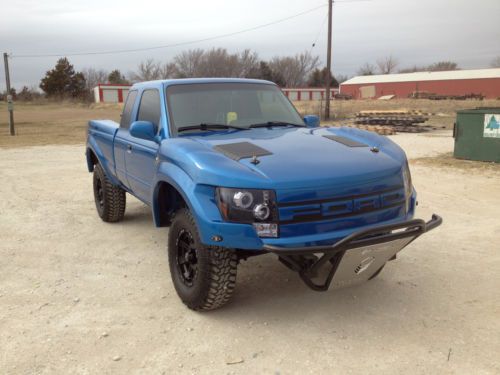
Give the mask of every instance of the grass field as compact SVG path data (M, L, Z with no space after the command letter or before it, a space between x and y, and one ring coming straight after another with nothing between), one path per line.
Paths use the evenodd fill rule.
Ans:
M86 127L89 119L106 119L119 120L121 111L121 105L105 104L83 104L62 102L64 103L15 103L15 111L16 137L9 136L7 107L5 103L0 103L0 147L17 147L56 144L76 144L85 142ZM468 101L437 101L403 99L390 101L368 100L333 101L331 110L334 120L329 122L337 125L347 121L357 112L363 110L391 110L410 109L433 113L427 124L440 128L452 128L457 110L467 108L474 108L479 106L500 107L500 100ZM317 101L311 102L296 102L295 105L301 114L320 114L321 103Z
M0 103L0 147L18 147L40 145L76 144L85 142L88 119L110 119L119 121L121 110L121 105L84 104L68 103L35 104L31 103L16 103L14 115L16 132L17 136L13 137L9 135L7 107L5 103Z

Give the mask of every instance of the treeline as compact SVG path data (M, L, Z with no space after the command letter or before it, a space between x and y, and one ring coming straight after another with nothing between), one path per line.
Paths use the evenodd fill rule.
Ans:
M88 68L77 71L67 58L62 58L58 60L54 68L46 72L45 76L40 81L39 87L47 98L86 100L92 100L93 96L92 90L99 83L124 84L160 79L212 77L246 78L263 79L272 81L283 87L324 87L328 78L334 88L341 81L348 77L335 77L327 72L327 68L320 69L320 58L307 51L291 56L277 56L267 61L260 58L257 53L248 49L238 53L231 53L222 48L215 48L207 50L194 49L181 52L168 61L159 61L152 59L147 59L141 62L134 71L130 72L126 75L119 70L107 71L102 69ZM36 88L23 87L20 93L12 92L16 100L29 100L41 95Z
M412 67L399 69L399 60L391 55L377 60L375 64L373 64L368 62L361 66L357 71L357 75L363 75L361 76L380 74L406 73L421 72L450 71L453 70L460 70L458 64L452 61L441 61L425 66L419 66L415 65ZM490 66L494 67L495 59Z
M277 56L267 61L260 59L257 53L247 49L239 53L230 53L224 48L215 48L210 50L196 49L181 52L170 61L164 62L149 59L140 63L136 71L129 75L129 79L133 82L161 79L207 77L227 77L263 79L272 81L283 87L303 87L308 86L317 87L324 86L328 75L325 69L319 70L320 61L318 56L314 56L308 51L291 56ZM333 84L337 86L338 82L330 75Z
M99 83L128 84L130 83L119 70L116 69L110 72L88 68L77 72L67 58L61 58L57 62L54 68L46 72L45 76L42 78L38 87L34 86L31 87L23 86L19 92L13 87L10 93L15 101L29 101L40 100L44 98L59 99L73 99L79 101L93 101L93 88ZM5 100L7 93L0 93L0 100Z
M291 56L276 56L268 60L261 59L257 53L248 49L237 53L231 53L223 48L207 49L194 49L181 52L168 61L160 61L152 59L142 60L135 70L125 75L118 69L108 71L103 69L87 68L77 72L67 58L59 59L53 69L46 72L38 87L23 86L20 90L12 89L11 94L15 100L28 101L36 100L43 97L59 99L71 99L87 101L93 100L93 89L98 83L127 84L143 81L162 79L202 77L230 77L263 79L272 81L283 87L324 87L329 78L333 88L349 78L345 76L334 76L324 68L320 69L320 58L307 51ZM365 75L454 70L460 69L457 63L450 61L441 61L425 66L416 66L399 69L399 60L391 55L377 60L374 64L367 62L357 70L357 75ZM500 55L490 63L491 68L500 67ZM0 94L0 100L6 100L6 92Z

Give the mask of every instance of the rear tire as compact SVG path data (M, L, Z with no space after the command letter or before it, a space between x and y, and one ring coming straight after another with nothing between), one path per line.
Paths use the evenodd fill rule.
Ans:
M99 164L94 166L93 179L93 186L95 203L98 214L101 219L106 222L117 222L122 220L124 216L126 205L126 192L121 188L112 184Z
M229 301L235 288L238 260L234 250L213 246L206 246L201 243L199 233L189 209L183 208L175 213L169 233L168 244L168 254L170 270L173 283L178 295L186 306L192 310L203 311L217 309Z

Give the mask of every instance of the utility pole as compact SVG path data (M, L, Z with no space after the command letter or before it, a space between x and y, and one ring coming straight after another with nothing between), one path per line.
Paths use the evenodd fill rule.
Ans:
M10 135L13 136L15 135L14 119L13 108L13 99L11 93L10 78L8 60L8 55L9 54L5 53L3 55L4 59L5 75L6 81L7 95L7 99L9 115L9 123Z
M331 70L331 60L332 38L332 9L334 0L328 0L328 30L327 53L327 62L326 85L326 91L325 114L325 118L327 121L330 117L330 102L331 82L331 78L330 74Z

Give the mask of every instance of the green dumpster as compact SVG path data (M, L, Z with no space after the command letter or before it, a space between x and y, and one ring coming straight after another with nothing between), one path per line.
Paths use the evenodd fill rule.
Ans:
M500 162L500 107L487 107L467 110L463 110L457 111L457 116L453 134L455 142L454 149L454 154L455 158L474 160Z

